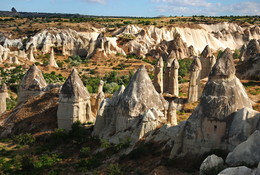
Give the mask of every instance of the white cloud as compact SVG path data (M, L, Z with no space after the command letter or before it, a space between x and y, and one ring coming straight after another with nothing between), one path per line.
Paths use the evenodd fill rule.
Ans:
M172 15L260 15L260 2L245 2L235 3L227 5L219 3L210 3L204 0L182 0L184 1L178 0L151 0L151 1L156 3L161 4L156 7L156 10L162 13L172 13Z
M106 2L106 0L83 0L81 1L93 3L105 4Z

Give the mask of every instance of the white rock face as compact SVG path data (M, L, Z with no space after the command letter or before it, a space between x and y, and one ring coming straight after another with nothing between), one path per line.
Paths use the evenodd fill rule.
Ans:
M58 109L57 113L58 121L58 127L66 130L70 130L71 129L71 125L77 121L79 121L83 123L86 122L93 122L96 120L95 119L92 115L91 109L90 96L86 88L81 80L78 75L77 69L73 69L72 73L70 75L66 81L63 85L60 92Z
M200 167L200 175L209 175L214 173L219 172L222 170L223 170L224 164L224 160L220 157L217 156L213 154L213 155L207 157L202 163Z
M191 70L189 86L188 93L188 102L194 102L199 100L201 92L200 87L201 89L200 85L201 71L202 68L200 60L198 57L195 57L190 69Z
M47 84L42 74L42 71L35 65L34 65L30 67L30 68L23 77L19 87L18 94L18 102L22 102L25 101L32 96L34 96L39 95L43 93L44 89L47 85Z
M162 57L161 57L155 66L154 71L154 83L155 89L156 89L158 93L162 93L163 91L163 71L164 63Z
M28 58L29 61L35 62L36 61L33 54L33 50L32 47L29 51Z
M50 66L58 68L58 66L55 59L54 53L54 49L52 47L49 61L49 64Z
M0 89L0 115L6 111L6 99L9 98L7 86L6 84L3 84Z
M167 113L167 123L171 125L176 126L178 124L177 121L177 112L176 114L177 110L177 107L175 103L174 102L173 100L171 103L170 101L169 107Z
M169 90L170 94L174 95L178 97L179 95L179 91L178 76L179 63L177 59L173 59L175 60L173 61L171 66L170 81Z
M256 175L253 171L253 170L244 166L239 166L241 167L228 168L220 172L218 175Z
M152 83L144 66L137 70L131 81L124 91L122 89L118 92L113 95L112 99L108 99L104 100L102 104L99 112L97 118L96 124L94 128L94 135L98 135L101 137L108 139L112 142L119 143L121 139L130 138L134 142L135 142L148 133L154 129L161 123L166 119L163 112L165 111L167 104L161 95L157 93Z
M245 165L250 165L252 166L257 165L260 161L260 131L258 130L257 130L244 142L243 142L236 147L231 153L229 153L226 159L226 163L230 166L237 166L242 165L245 163L247 164Z

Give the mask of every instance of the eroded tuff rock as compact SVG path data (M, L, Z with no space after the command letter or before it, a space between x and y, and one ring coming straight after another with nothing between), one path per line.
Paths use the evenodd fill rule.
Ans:
M216 61L216 59L208 45L207 45L202 52L200 56L200 59L202 67L201 72L201 79L206 78L204 77L208 77L209 74Z
M92 115L90 99L90 97L89 93L80 78L76 69L73 69L70 75L62 86L59 97L59 102L57 114L58 120L58 127L63 129L70 130L71 126L74 122L79 121L83 123L86 122L93 122L96 120L95 119Z
M155 88L158 93L162 93L163 91L163 70L164 64L163 59L161 56L160 58L155 66L154 73L154 84Z
M259 123L259 120L252 109L251 102L247 95L245 90L241 83L235 75L235 69L230 49L226 49L221 57L217 61L212 70L209 76L209 79L205 87L198 106L186 122L184 128L180 131L182 134L181 144L175 144L172 150L171 157L182 157L188 154L200 155L211 150L217 149L224 150L232 150L238 144L246 140L252 133L257 128L256 123ZM241 112L237 110L246 107L247 112ZM241 125L236 125L236 123L241 123Z
M19 87L18 94L18 102L22 102L26 101L29 97L38 95L42 93L47 85L47 84L42 74L42 71L35 65L34 65L30 67L30 68L26 73L22 79Z
M32 47L29 51L28 58L29 61L35 62L36 61L34 57L33 51Z
M252 169L248 168L245 166L239 166L241 167L237 167L227 168L219 173L218 175L257 175Z
M229 153L226 159L226 163L230 166L239 166L243 165L252 166L258 165L258 164L260 161L260 130L256 130L245 142L243 142L236 147L231 153Z
M134 142L135 142L151 131L157 127L166 119L163 112L165 111L167 105L165 100L163 99L162 95L158 94L153 85L144 66L139 68L124 91L122 89L115 93L111 99L104 100L101 106L94 129L94 135L99 135L99 136L110 140L111 142L118 143L123 139L130 138Z
M177 121L177 105L173 102L175 101L171 101L168 108L167 115L167 123L171 125L176 126L178 124Z
M49 61L49 66L52 66L58 68L58 66L55 59L54 53L54 49L52 47Z
M219 172L222 170L223 170L224 166L224 160L220 157L217 156L213 154L213 155L207 157L202 163L200 167L200 175L209 175L214 173Z
M188 102L193 102L198 101L199 98L201 93L200 90L201 92L200 87L201 89L200 84L201 70L202 68L200 60L198 57L194 57L193 63L192 63L190 68L191 72L190 75L190 79L188 93Z
M97 115L97 114L103 100L105 99L105 95L103 91L104 81L100 80L99 86L98 88L98 92L96 96L95 106L93 110L95 114L96 117Z
M255 55L259 53L260 53L260 46L259 41L255 40L257 39L254 39L250 40L247 46L243 45L242 49L241 47L240 59L243 61L247 61L249 58L257 56Z
M6 111L6 99L9 98L7 85L5 83L3 84L2 85L0 89L0 115Z
M241 64L236 67L237 69L237 76L242 79L248 79L259 80L260 78L260 53L259 53L254 56L255 57L250 57L249 59L245 61Z
M179 96L179 91L178 76L179 63L177 59L174 59L171 66L170 78L169 89L169 93L176 96Z

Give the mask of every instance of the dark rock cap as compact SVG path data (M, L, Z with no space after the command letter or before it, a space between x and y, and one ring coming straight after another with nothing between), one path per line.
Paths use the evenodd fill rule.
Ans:
M234 75L235 75L235 66L233 60L233 56L231 51L228 47L222 54L219 59L218 58L209 75L210 80L211 79L226 79Z
M77 98L81 97L82 98L88 98L90 95L83 83L78 74L78 71L74 68L69 76L63 85L61 90L61 94L65 95L68 98L74 97Z
M212 53L210 47L207 45L204 49L201 54L201 57L206 58L212 56Z
M22 79L19 89L22 90L39 90L47 86L47 84L44 78L41 70L35 65L35 64L31 66Z

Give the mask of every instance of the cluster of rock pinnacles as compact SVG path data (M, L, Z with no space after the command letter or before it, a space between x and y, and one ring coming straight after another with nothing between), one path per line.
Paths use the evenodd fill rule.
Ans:
M90 95L79 76L77 70L73 69L71 73L65 82L60 88L59 100L57 116L58 127L63 129L70 130L73 123L79 121L84 123L89 122L95 123L94 126L93 134L106 139L114 143L119 143L121 139L130 138L134 143L145 136L155 140L162 134L168 135L170 141L174 140L174 145L172 145L171 158L184 157L190 154L200 155L213 149L216 149L232 151L226 161L230 165L239 165L239 157L242 154L235 152L243 142L249 139L260 138L252 136L260 129L260 114L252 109L251 99L249 99L243 86L235 74L236 71L231 50L228 47L217 61L207 45L200 57L194 57L190 70L190 78L187 102L194 102L200 100L198 105L192 114L187 120L177 125L177 117L176 115L177 105L173 100L169 102L164 99L163 93L169 93L176 97L179 97L178 76L179 63L177 59L173 58L170 54L166 61L166 68L164 69L164 62L163 57L159 59L155 67L154 75L154 82L152 82L146 70L145 66L140 67L135 73L127 87L122 86L119 90L115 92L111 98L105 98L103 90L104 81L100 81L98 92L96 98L95 109L91 109ZM41 72L34 64L24 76L19 87L18 98L19 103L25 102L28 98L42 94L55 86L47 84ZM1 100L1 114L6 110L5 100L8 98L7 86L3 84L0 90ZM208 80L202 93L200 89L200 79L208 76ZM171 126L176 126L172 131L165 129L164 125ZM160 131L158 135L152 135L151 133L160 127ZM258 160L259 156L253 160L253 165Z

